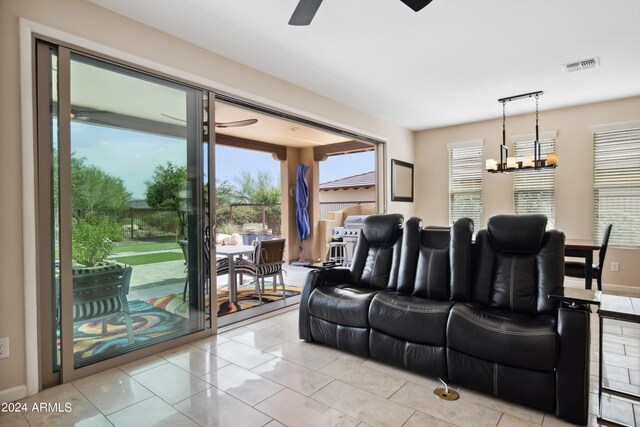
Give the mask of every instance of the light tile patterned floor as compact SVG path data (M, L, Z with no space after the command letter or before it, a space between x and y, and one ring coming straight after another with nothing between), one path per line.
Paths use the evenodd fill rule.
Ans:
M104 426L259 426L277 427L282 426L462 426L562 426L566 424L549 414L503 401L462 388L460 401L450 402L440 401L432 394L437 382L433 379L322 346L299 341L297 337L298 310L294 309L265 319L248 323L219 335L77 381L46 390L25 400L30 405L34 402L70 402L74 410L69 413L47 413L7 414L0 416L1 426L67 426L71 425ZM614 386L640 393L640 325L608 321L605 326L605 375ZM634 426L640 418L640 407L618 399L611 399L605 403L605 415ZM590 425L597 425L595 417L597 385L598 330L597 315L592 316L592 360Z

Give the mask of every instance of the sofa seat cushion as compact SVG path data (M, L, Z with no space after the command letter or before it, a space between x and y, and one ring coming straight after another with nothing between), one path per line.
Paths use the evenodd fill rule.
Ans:
M368 316L369 307L373 298L380 291L364 288L352 287L348 285L339 285L335 286L322 286L314 289L309 298L308 308L310 314L321 319L340 325L356 327L369 327Z
M552 372L556 364L557 356L557 347L556 318L552 315L526 315L498 309L485 307L476 303L458 303L452 309L447 328L447 339L448 347L463 353L488 361L514 367L529 369L545 372Z
M380 292L374 297L369 310L369 321L372 328L397 338L415 343L444 346L446 342L446 327L449 313L455 302L432 300L408 295L404 295L394 292Z

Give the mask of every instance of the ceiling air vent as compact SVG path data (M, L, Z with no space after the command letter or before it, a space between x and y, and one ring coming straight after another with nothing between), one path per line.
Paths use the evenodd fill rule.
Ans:
M571 72L594 68L599 66L599 60L598 56L593 58L587 59L566 64L562 65L566 72Z

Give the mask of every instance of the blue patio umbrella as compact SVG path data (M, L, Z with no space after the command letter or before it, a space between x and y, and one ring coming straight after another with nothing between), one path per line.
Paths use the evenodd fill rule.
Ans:
M310 233L310 227L308 211L309 195L308 186L306 180L306 174L309 168L301 162L298 166L296 177L296 213L297 227L300 243L301 252L300 255L300 262L304 262L303 245L303 241L309 237Z

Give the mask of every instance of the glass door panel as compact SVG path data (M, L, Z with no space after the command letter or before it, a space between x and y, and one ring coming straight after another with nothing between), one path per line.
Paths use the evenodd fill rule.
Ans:
M54 338L53 355L54 362L53 371L56 372L60 370L61 366L61 345L60 300L60 227L59 196L59 183L58 174L59 170L58 119L58 104L57 53L54 49L50 49L51 67L51 101L50 105L51 117L51 154L49 168L51 172L50 181L51 185L52 201L51 205L52 213L52 237L53 273L52 317L53 333Z
M201 330L205 328L204 277L202 272L204 220L202 197L202 111L203 93L198 90L72 52L70 63L70 159L66 160L70 168L71 212L71 268L62 271L72 272L73 307L62 307L73 312L73 367L78 368L140 348Z

